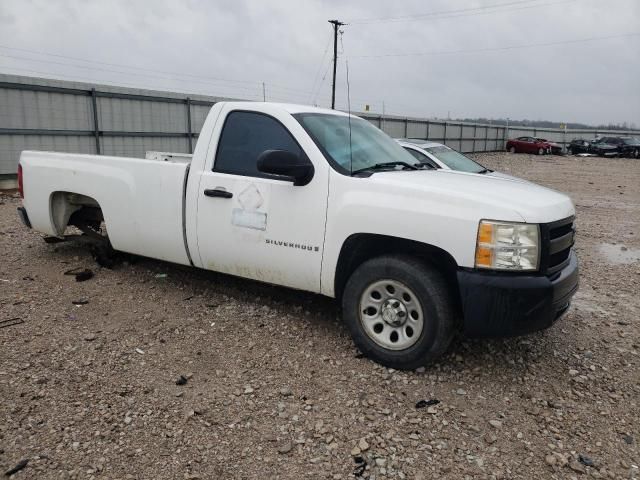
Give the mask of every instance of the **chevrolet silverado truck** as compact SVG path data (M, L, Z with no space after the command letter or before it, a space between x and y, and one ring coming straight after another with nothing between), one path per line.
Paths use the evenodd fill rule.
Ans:
M93 241L106 243L115 250L261 281L336 298L356 346L369 358L391 368L412 369L432 362L446 350L456 331L471 337L517 336L550 327L567 309L578 286L578 264L573 249L575 208L567 195L527 182L427 167L369 122L345 113L305 106L244 102L221 102L213 106L204 124L192 158L164 156L162 161L111 156L24 151L19 161L19 187L24 203L18 210L24 224L61 242L77 228Z

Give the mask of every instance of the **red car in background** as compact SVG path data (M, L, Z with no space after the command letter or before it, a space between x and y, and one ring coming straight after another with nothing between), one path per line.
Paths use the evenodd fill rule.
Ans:
M525 136L514 139L507 140L506 147L507 151L514 153L528 153L542 155L547 153L551 153L555 146L561 148L560 146L544 139L534 137Z

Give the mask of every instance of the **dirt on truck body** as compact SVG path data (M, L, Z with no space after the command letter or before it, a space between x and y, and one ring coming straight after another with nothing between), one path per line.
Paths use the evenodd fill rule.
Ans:
M576 249L581 263L580 288L568 313L550 329L519 338L489 341L457 338L437 364L406 373L382 367L357 353L331 299L134 256L112 269L99 268L87 249L74 243L45 244L40 235L21 226L15 212L21 201L12 194L0 198L0 472L15 471L14 478L158 478L389 478L393 479L466 478L604 478L625 479L640 478L640 358L640 164L636 160L497 154L476 154L482 165L568 193L576 206ZM94 276L80 282L64 272L91 270Z

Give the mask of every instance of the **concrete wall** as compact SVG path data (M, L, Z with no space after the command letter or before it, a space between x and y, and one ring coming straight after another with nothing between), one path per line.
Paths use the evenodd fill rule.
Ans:
M20 152L27 149L142 157L150 150L190 153L212 104L227 98L164 92L0 74L0 178L16 174ZM427 139L446 144L462 152L501 151L507 138L527 135L543 137L562 144L576 138L594 138L597 134L628 135L632 132L610 132L591 130L536 129L498 126L391 116L383 116L361 113L360 115L392 136Z

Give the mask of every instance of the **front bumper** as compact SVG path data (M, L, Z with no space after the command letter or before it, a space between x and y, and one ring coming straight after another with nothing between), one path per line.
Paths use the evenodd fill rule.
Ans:
M457 274L463 313L463 333L469 337L504 337L521 335L548 328L568 309L571 298L578 289L579 277L578 259L572 250L568 266L550 278L546 276L528 276L483 272L475 270L459 270Z
M605 157L618 156L618 154L619 154L617 150L599 150L595 152L597 155Z

